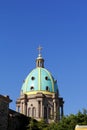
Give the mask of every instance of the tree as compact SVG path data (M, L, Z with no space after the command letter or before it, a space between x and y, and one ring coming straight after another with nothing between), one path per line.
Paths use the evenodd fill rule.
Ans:
M40 119L42 120L38 122L38 126L39 130L46 130L46 129L48 125L44 119Z
M29 123L27 127L27 130L39 130L38 125L38 123L35 119L31 118L31 121L30 119Z
M50 129L55 130L74 130L76 125L78 124L81 125L87 125L87 110L84 109L83 112L79 111L76 115L72 114L68 115L69 116L64 116L61 120L61 121L57 123L53 123L48 126L46 130L52 130Z
M65 116L57 123L55 122L56 123L46 124L44 120L42 120L39 122L35 121L37 120L32 119L29 124L28 127L28 129L26 130L74 130L76 125L78 124L79 125L87 125L87 110L85 109L84 108L82 112L80 111L78 111L78 113L74 115L75 114L72 114Z

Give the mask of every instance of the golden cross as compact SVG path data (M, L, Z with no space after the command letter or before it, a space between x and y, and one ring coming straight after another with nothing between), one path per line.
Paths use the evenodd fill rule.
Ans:
M39 52L40 55L41 53L42 47L40 46L37 48Z

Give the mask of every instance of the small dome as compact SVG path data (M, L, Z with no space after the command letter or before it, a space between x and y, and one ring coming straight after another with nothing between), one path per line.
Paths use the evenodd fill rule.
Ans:
M22 93L29 94L36 94L37 92L48 93L58 92L58 90L57 81L55 81L50 72L46 69L41 67L36 67L38 68L33 69L26 78L23 84L21 89Z

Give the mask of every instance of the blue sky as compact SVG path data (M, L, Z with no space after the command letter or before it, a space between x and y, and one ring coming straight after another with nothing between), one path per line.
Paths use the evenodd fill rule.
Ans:
M20 91L23 81L31 70L35 67L35 61L37 57L38 53L37 48L40 44L43 48L42 55L45 60L45 67L51 72L55 79L57 79L59 88L60 94L64 99L65 102L64 107L64 111L65 115L72 113L74 114L83 109L83 108L87 109L87 1L85 0L41 0L14 0L16 1L10 0L4 0L0 2L0 94L9 95L13 101L10 105L10 108L16 109L15 103L20 94Z

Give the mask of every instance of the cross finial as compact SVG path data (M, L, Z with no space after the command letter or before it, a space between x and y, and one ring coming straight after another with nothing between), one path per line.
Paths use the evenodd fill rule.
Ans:
M39 55L41 55L42 46L41 48L40 44L38 48L37 48L39 52Z

